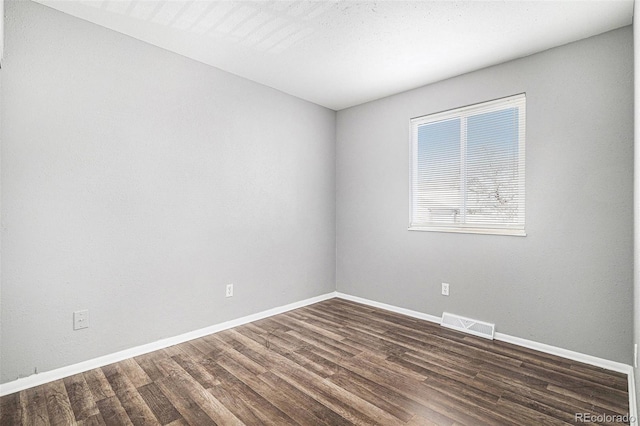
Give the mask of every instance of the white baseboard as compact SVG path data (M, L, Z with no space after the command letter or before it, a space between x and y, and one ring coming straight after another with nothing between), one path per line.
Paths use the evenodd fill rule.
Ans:
M533 341L512 336L502 333L496 332L494 338L497 340L536 350L545 353L556 355L565 358L621 373L628 374L632 367L629 365L604 359ZM355 296L348 295L343 293L337 292L335 296L348 300L406 315L411 317L425 320L439 324L441 320L440 317L390 305Z
M568 359L628 375L633 369L631 365L613 361L553 346L496 332L495 339L501 341L524 347Z
M60 368L36 374L0 385L0 396L6 395L100 367L208 335L309 305L336 297L374 307L439 324L440 317L371 300L338 292L332 292L326 294L257 313L172 337ZM547 353L610 370L626 374L628 378L629 406L629 415L637 420L637 413L636 392L633 368L629 365L600 358L496 332L495 339Z
M503 341L509 343L572 360L609 370L627 374L628 380L629 406L629 415L637 420L637 407L634 376L634 370L632 366L626 364L605 359L533 341L496 332L494 336L495 340ZM344 299L406 315L411 317L425 320L439 324L441 319L440 317L390 305L355 296L337 292L335 296Z
M80 373L151 352L228 329L292 310L322 301L336 297L336 292L326 294L285 305L197 330L110 354L71 365L40 373L35 374L9 382L0 385L0 396L2 396L47 383Z
M367 299L338 292L336 292L336 297L351 301L386 310L397 313L403 314L410 317L421 319L439 324L441 318L431 315L403 308L397 307L396 306L374 301Z
M635 375L633 367L628 374L628 382L629 404L629 414L630 420L632 419L635 421L630 421L631 425L638 424L638 414L636 394L636 388L634 375Z

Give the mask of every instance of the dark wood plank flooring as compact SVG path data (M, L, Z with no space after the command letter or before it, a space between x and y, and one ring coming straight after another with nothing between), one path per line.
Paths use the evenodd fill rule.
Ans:
M309 306L6 396L0 399L0 425L261 425L534 425L576 424L576 412L602 417L626 415L629 411L626 375L609 371L505 343L478 338L443 328L438 325L340 299L333 299Z

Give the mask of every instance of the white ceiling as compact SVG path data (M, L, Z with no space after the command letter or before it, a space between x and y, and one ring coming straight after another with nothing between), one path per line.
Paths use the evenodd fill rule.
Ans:
M372 100L618 28L632 23L633 0L457 1L311 1L305 0L279 1L143 0L35 0L45 5L304 99L337 110Z

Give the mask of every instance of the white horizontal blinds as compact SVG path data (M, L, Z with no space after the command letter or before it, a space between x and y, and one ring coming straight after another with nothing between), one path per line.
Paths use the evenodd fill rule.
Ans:
M525 95L511 97L411 120L413 127L413 157L412 208L411 227L447 227L485 229L489 232L493 229L504 229L524 232L524 192Z
M467 117L466 154L466 223L491 226L524 226L523 198L524 174L520 172L520 109L515 107L508 108L471 115Z
M460 138L461 132L461 119L456 118L417 126L417 175L414 183L415 223L432 223L449 224L460 223L460 202L463 196L460 179L462 169L460 164L461 148Z

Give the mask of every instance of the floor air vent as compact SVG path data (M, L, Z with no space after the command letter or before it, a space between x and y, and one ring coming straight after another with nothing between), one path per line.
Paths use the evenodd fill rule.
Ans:
M494 336L495 324L488 323L444 312L442 317L441 324L442 326L471 334L493 340Z

